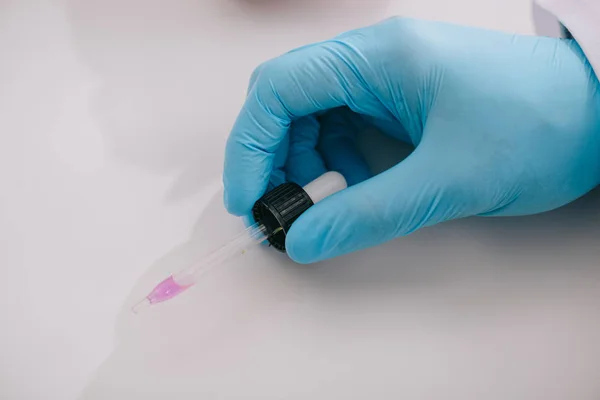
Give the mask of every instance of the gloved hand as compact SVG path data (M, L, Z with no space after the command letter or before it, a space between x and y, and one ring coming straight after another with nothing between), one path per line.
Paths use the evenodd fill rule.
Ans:
M580 48L574 41L509 34L441 23L395 18L373 26L345 33L331 40L299 48L260 66L252 76L248 96L229 138L226 149L224 177L226 208L235 215L246 215L271 182L274 186L287 180L303 185L330 169L344 174L351 187L320 202L299 218L288 233L286 244L290 258L301 263L310 263L372 246L444 221L469 216L510 216L540 213L567 204L594 188L600 182L600 85ZM413 153L396 166L372 178L355 144L356 132L372 125L387 134L417 146Z

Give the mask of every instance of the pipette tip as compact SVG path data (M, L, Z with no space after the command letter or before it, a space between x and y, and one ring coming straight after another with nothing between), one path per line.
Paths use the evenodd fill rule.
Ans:
M139 313L150 306L152 304L151 303L147 297L145 297L137 303L132 307L132 311L134 314L138 314Z

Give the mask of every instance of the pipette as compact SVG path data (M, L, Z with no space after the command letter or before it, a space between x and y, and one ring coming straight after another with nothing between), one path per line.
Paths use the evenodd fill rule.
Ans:
M285 238L293 222L304 212L313 205L325 198L341 190L346 188L347 184L343 176L336 172L331 171L326 173L303 187L293 183L285 183L268 192L255 203L252 212L256 223L247 228L232 238L224 245L211 253L201 260L171 275L160 283L143 299L133 306L132 310L135 314L152 305L166 301L175 297L191 287L207 272L215 267L224 264L245 253L253 247L267 240L270 245L281 252L285 252Z

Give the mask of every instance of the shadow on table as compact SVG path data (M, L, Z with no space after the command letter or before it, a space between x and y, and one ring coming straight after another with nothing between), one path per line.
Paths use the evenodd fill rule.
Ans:
M210 178L221 172L225 141L244 99L248 80L253 69L262 62L296 47L333 36L343 31L373 22L382 18L389 0L358 2L352 0L314 1L274 1L257 3L231 0L179 0L167 2L156 0L147 1L129 0L69 0L67 9L73 46L78 57L98 78L98 88L91 108L101 127L107 155L152 173L174 177L166 201L176 201L197 193Z

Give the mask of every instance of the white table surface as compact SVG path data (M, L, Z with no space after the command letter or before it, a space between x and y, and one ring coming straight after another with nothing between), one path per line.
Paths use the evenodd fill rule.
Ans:
M248 254L246 260L213 273L196 290L134 319L127 309L167 272L186 264L236 231L240 223L223 212L219 193L224 141L244 97L247 79L255 65L286 50L397 14L450 21L531 34L530 6L526 0L354 0L188 0L162 1L102 0L38 1L2 0L0 12L0 398L9 400L52 399L401 399L560 399L597 400L600 395L600 215L594 195L557 212L525 219L465 220L426 230L386 246L316 266L301 268L264 249Z

